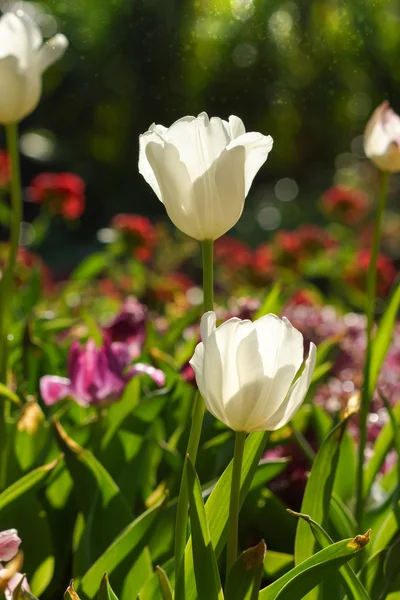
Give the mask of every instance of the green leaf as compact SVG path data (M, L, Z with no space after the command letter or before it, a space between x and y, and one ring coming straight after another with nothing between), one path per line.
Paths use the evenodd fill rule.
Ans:
M225 595L226 600L257 600L259 593L265 555L266 551L265 541L261 541L258 545L241 553L229 572L228 579L226 584Z
M80 264L71 275L70 278L73 281L77 281L88 280L93 278L101 274L106 268L110 266L111 262L111 258L109 254L101 252L97 253L94 253L81 262Z
M325 528L327 524L330 501L332 493L336 471L339 459L340 446L347 420L344 420L334 427L322 444L320 449L315 458L309 478L306 487L301 508L301 513L312 515L313 519L321 523ZM314 538L310 529L304 521L300 520L297 527L295 543L295 560L296 564L300 564L309 557L314 554L316 544Z
M200 483L195 470L188 456L185 465L187 476L190 513L190 519L192 531L193 549L193 556L197 594L199 598L206 598L210 600L219 600L223 599L222 587L219 575L218 566L211 540L206 514L203 502Z
M334 571L350 560L364 547L367 542L363 536L356 536L355 538L345 539L329 546L318 552L298 565L278 580L261 591L259 595L259 600L298 600L302 598L316 586L320 583Z
M3 491L0 495L0 510L2 518L7 511L7 508L26 494L35 491L43 485L63 457L61 456L51 462L32 471L18 480Z
M387 454L393 445L394 441L392 424L389 420L384 426L380 432L374 444L372 456L366 466L364 474L364 490L363 488L364 499L367 498L373 483L384 462ZM397 428L400 428L400 403L392 408L392 412Z
M73 581L72 579L67 589L64 594L64 600L80 600L80 599L74 588Z
M158 574L154 573L153 575L142 587L139 594L141 600L160 600L160 586ZM163 569L165 572L169 580L173 586L174 568L174 562L173 557L163 565Z
M73 491L75 495L76 501L84 521L81 525L76 543L76 547L74 559L74 577L78 580L103 553L118 535L132 520L132 514L125 498L111 476L96 458L87 450L78 445L57 422L55 426L60 447L64 452L68 469L74 482Z
M279 314L283 303L281 297L281 285L278 283L276 283L269 292L265 298L263 302L256 313L254 320L258 319L265 315L270 313Z
M14 403L20 406L21 402L21 401L17 394L16 394L5 385L2 383L0 383L0 397L4 397L10 400Z
M371 547L371 552L374 554L388 547L391 541L398 532L400 532L400 499L393 508L387 515L384 521L374 537Z
M268 550L268 551L264 560L264 577L269 580L273 580L277 579L294 567L294 556L291 554L284 553Z
M107 573L105 573L101 581L98 596L98 600L118 600L118 598L110 586Z
M366 590L349 564L345 564L338 570L342 578L348 597L354 600L371 600ZM291 514L304 520L309 526L317 542L321 548L325 548L335 543L322 526L306 515L289 510ZM365 535L369 538L369 532Z
M230 493L232 470L232 460L218 481L206 504L205 509L210 534L210 538L217 558L219 557L226 543L229 508L227 500ZM242 506L248 492L257 469L259 461L264 451L269 436L269 432L258 432L249 435L246 441L243 460L241 476L240 506ZM186 600L196 600L196 591L192 551L192 540L190 538L185 551L185 586Z
M329 516L329 520L334 527L339 537L344 538L353 536L356 534L357 524L351 512L345 503L333 491L330 503Z
M249 492L253 491L259 487L263 486L270 481L276 477L289 465L290 459L286 458L271 461L267 459L260 461L259 465L252 481Z
M388 350L392 341L393 331L400 305L400 283L393 293L391 297L384 313L381 319L375 336L372 342L370 374L368 387L369 393L369 397L372 397L374 391L377 383L380 371Z
M167 575L163 569L157 565L156 570L159 581L162 596L163 600L173 600L173 594L171 586Z
M132 554L137 550L138 555L143 548L145 539L156 520L164 502L159 502L158 504L142 514L125 529L96 561L85 574L82 579L80 584L80 588L89 599L94 598L97 592L99 581L106 568L108 573L112 573L128 556L133 563Z

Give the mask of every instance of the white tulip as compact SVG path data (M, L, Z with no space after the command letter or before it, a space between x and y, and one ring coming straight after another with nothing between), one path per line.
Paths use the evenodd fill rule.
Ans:
M377 107L367 124L364 135L364 148L366 156L372 160L380 170L391 172L400 172L400 117L390 108L389 103L386 101Z
M63 54L68 44L67 39L62 34L58 34L43 44L42 36L39 29L33 21L21 11L17 13L8 12L0 18L0 124L7 124L18 122L33 111L40 100L42 84L42 73Z
M273 144L272 137L252 132L246 133L243 123L237 116L231 116L228 122L216 117L209 119L205 112L196 117L190 116L179 119L169 129L161 125L152 124L148 132L140 136L139 171L163 203L170 218L177 228L197 240L216 240L235 225L242 214L244 202L256 174L267 158Z
M216 328L216 316L214 312L208 312L203 315L201 322L201 332L202 342L197 345L194 355L190 362L195 372L198 387L209 411L218 419L235 431L250 432L264 430L277 430L289 422L302 403L308 390L315 365L316 355L316 346L311 342L308 356L301 375L296 379L304 360L303 335L285 318L281 319L271 314L262 317L254 322L232 318Z

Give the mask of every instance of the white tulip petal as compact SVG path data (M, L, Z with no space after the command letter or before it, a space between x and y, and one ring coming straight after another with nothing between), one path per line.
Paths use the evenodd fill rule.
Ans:
M171 143L164 143L164 145L150 141L145 148L146 155L150 166L153 171L160 190L160 197L167 211L168 215L176 227L188 235L196 239L201 240L205 239L203 226L196 211L196 206L193 200L193 190L191 180L185 164L181 160L177 149Z
M63 56L68 46L68 41L66 37L62 34L57 34L49 40L42 45L38 52L38 64L41 72L45 71L46 69Z
M229 118L229 122L231 135L231 139L233 140L246 133L246 130L242 120L238 117L232 114Z
M161 191L152 167L149 162L146 152L147 144L151 142L159 144L163 147L164 145L164 141L160 136L157 129L159 127L154 124L150 127L149 131L144 134L139 136L139 159L138 168L139 172L154 191L160 201L163 202L161 195Z
M169 128L165 138L178 148L181 160L186 164L192 183L207 173L211 179L212 174L210 168L220 155L230 140L221 119L214 117L209 119L207 114L203 112L197 118L191 117L186 117L178 120ZM212 189L212 184L206 181L205 186L208 184Z
M205 345L210 335L215 331L216 327L216 315L214 311L209 311L204 313L201 319L200 326L200 331L201 339Z
M168 128L160 124L152 123L152 124L149 128L148 132L152 132L153 131L162 137L163 136L168 132Z
M15 56L18 60L18 67L21 69L27 69L32 59L33 52L39 48L42 42L42 37L39 29L33 21L27 15L23 14L18 15L9 11L3 15L0 20L0 59L9 56Z
M33 111L39 102L41 91L41 83L40 76L35 72L21 73L18 68L18 59L13 56L0 59L0 123L7 124L17 122Z
M304 400L310 386L312 376L314 371L316 360L316 346L310 342L310 349L303 373L301 375L292 386L287 396L273 416L269 418L265 421L255 425L251 431L267 430L271 431L278 430L289 422L300 407Z
M262 360L263 372L259 379L263 383L254 390L254 396L251 400L251 409L248 410L245 425L245 430L251 430L254 424L267 419L275 413L277 409L284 400L296 375L302 364L304 352L303 345L303 336L298 330L294 328L286 318L280 319L274 315L270 314L258 319L255 323L257 342L253 346L253 357L255 353L254 346L258 351L258 355Z
M245 150L244 179L245 179L245 196L247 196L255 176L261 167L265 162L273 146L273 140L271 136L265 136L259 133L250 132L242 135L232 141L226 149L230 149L239 146L243 146Z
M367 124L364 136L364 149L366 156L370 158L381 170L392 172L400 171L400 117L392 110L387 102L383 102L374 112Z
M212 239L216 239L231 229L238 221L243 211L244 206L245 192L244 166L245 158L245 149L241 146L224 150L216 163L215 174L215 184L218 197L213 199L212 206L214 209L214 216L213 221L209 223L212 228Z

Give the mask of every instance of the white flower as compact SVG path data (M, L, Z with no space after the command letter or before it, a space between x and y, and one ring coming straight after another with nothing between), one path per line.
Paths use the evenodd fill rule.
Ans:
M390 108L389 103L386 101L377 107L367 124L364 135L364 148L366 156L372 160L380 170L391 172L400 172L400 117Z
M217 239L234 226L242 214L244 202L256 174L267 158L273 144L272 137L252 132L246 133L243 123L237 116L231 116L228 122L216 117L209 119L204 111L197 118L190 116L179 119L169 128L154 124L140 138L139 170L164 205L170 218L179 230L198 240Z
M291 419L302 403L308 390L315 365L316 355L316 346L311 343L308 357L301 375L295 379L303 363L303 335L285 318L281 319L271 314L262 317L254 322L232 318L216 328L216 316L214 312L208 312L203 315L201 322L201 332L202 342L197 345L194 355L190 362L195 372L198 387L209 411L218 419L235 431L250 432L264 430L276 430L283 426Z
M42 36L36 24L23 12L16 13L9 12L0 17L0 124L7 124L20 121L35 109L40 99L42 84L42 73L63 54L68 44L67 39L62 34L58 34L43 44Z

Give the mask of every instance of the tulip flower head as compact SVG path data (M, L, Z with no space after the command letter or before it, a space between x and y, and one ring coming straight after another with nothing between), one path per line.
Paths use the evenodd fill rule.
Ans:
M383 171L392 172L400 172L400 117L390 108L389 103L386 101L377 107L367 124L364 135L364 150L366 155L377 167Z
M288 423L301 405L308 390L315 365L316 355L316 346L311 342L308 356L301 374L296 378L303 364L304 357L303 336L286 318L281 319L269 313L254 322L232 318L216 328L216 316L214 312L208 312L203 315L201 322L201 334L202 342L198 344L190 363L195 371L197 384L209 411L218 419L235 431L251 432L265 430L276 430Z
M120 398L128 382L135 376L143 373L148 375L161 387L165 382L165 376L163 372L149 365L139 363L129 366L132 360L128 346L121 343L111 343L107 338L101 347L97 347L94 340L89 340L84 347L75 341L71 346L68 361L68 378L56 376L43 376L40 381L40 390L45 404L51 405L66 397L71 397L79 404L83 406L101 406L109 404Z
M20 582L23 575L15 570L15 566L9 568L8 566L4 567L1 563L11 561L17 554L21 540L16 529L11 529L0 532L0 579L5 586L4 593L6 600L12 600L13 596L13 592ZM23 586L24 589L29 591L30 589L29 585L25 579Z
M64 54L68 44L67 39L62 34L58 34L43 44L41 32L37 26L24 12L20 10L16 13L9 12L0 17L0 124L7 124L18 122L33 111L39 102L42 88L42 75L45 70Z
M175 226L186 234L198 240L214 240L220 237L234 226L242 214L244 202L256 174L267 158L273 144L272 138L255 132L246 133L243 123L237 116L230 116L228 122L216 117L210 119L205 112L196 117L190 116L181 118L168 128L154 123L147 132L140 136L139 171L164 205L169 216Z
M0 532L0 561L9 561L17 554L19 546L21 542L16 529L11 529Z
M140 356L146 335L146 329L148 310L146 306L133 297L129 297L125 299L119 312L109 324L103 329L111 342L119 342L127 345L132 359L136 359Z

